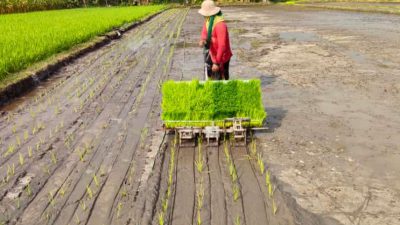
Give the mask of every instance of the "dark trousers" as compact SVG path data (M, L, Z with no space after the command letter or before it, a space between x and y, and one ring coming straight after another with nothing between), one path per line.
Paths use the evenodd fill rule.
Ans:
M215 72L212 71L212 67L213 63L209 54L208 51L204 53L205 55L205 63L208 79L215 80L221 80L226 79L224 80L229 80L229 68L230 60L225 63L221 65L219 65L219 71Z

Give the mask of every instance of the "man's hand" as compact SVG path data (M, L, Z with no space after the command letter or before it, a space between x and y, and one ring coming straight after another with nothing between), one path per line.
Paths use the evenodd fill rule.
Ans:
M213 64L212 67L212 71L214 72L218 72L219 70L219 66L217 64Z
M200 40L199 43L199 47L204 47L204 46L206 42L205 40Z

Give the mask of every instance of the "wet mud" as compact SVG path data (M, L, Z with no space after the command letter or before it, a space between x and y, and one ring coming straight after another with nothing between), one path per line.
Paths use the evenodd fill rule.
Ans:
M399 110L400 94L398 74L400 70L399 53L396 46L400 43L399 17L394 15L338 11L301 7L260 7L224 8L223 12L228 25L234 55L231 61L231 79L259 78L262 82L263 100L269 116L266 125L270 131L258 135L264 159L279 183L282 191L295 199L298 204L307 211L337 220L342 224L399 224L400 200L399 171L400 129ZM196 47L199 36L202 18L194 12L187 18L183 32L184 36L180 40L171 73L188 80L195 78L202 79L203 75L201 49ZM227 218L228 224L232 224L232 220ZM247 216L245 210L241 216ZM232 204L226 200L225 205Z
M262 82L264 104L269 115L266 125L271 131L259 135L265 159L278 179L284 183L283 189L291 194L301 206L312 212L325 215L335 219L344 224L398 224L400 208L399 158L400 144L400 116L399 105L400 99L399 78L396 74L400 72L399 52L395 50L400 40L400 30L397 25L400 21L399 16L371 13L361 13L290 7L275 7L267 9L258 8L239 10L234 8L225 10L225 18L235 22L228 23L235 53L231 70L234 78L244 79L254 77L260 78Z
M173 137L170 137L168 149L163 154L168 155L163 162L163 170L156 172L161 175L161 190L173 189L170 196L166 194L156 202L157 216L161 215L170 224L299 224L340 224L336 221L308 212L300 207L288 193L282 192L281 185L271 173L270 168L266 167L262 170L259 169L259 160L258 155L262 153L256 146L250 151L256 139L247 146L236 146L236 143L227 141L218 147L209 147L200 143L195 147L180 147L174 143ZM169 183L169 168L175 168L173 183ZM171 156L174 156L176 164L171 162ZM158 216L153 224L159 224ZM203 167L199 167L199 162L204 162Z

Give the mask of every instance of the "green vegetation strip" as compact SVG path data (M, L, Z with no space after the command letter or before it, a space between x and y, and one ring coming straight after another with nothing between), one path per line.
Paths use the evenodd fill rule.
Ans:
M167 6L162 5L155 5L151 6L120 7L106 8L97 8L58 10L18 14L12 14L0 15L0 82L7 78L10 79L14 73L26 68L32 64L45 59L55 54L69 49L73 46L91 39L100 34L106 33L114 28L119 27L127 23L133 22L162 10Z
M261 126L266 115L261 99L261 95L260 80L256 80L244 81L237 80L225 81L213 81L199 82L198 80L177 82L175 81L168 81L163 84L162 89L162 119L167 127L170 128L181 126L204 126L211 125L213 121L220 126L224 126L223 121L225 118L240 117L247 117L251 119L250 126Z

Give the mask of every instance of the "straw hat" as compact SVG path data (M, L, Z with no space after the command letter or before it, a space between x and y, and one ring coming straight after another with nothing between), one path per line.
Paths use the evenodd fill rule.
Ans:
M219 11L220 13L221 8L216 6L214 2L215 1L210 0L206 0L202 2L201 8L198 12L202 15L207 17L210 16L217 14Z

